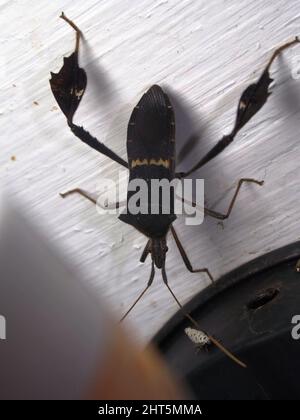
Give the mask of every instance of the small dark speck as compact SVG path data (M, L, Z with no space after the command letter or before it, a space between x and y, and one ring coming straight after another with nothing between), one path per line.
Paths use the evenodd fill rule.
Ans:
M12 84L13 87L16 87L16 84Z
M15 161L14 162L16 161L16 156L12 155L14 156L11 156L11 161Z
M225 227L224 228L224 223L221 221L216 224L219 226L223 231Z
M37 106L39 105L38 101L34 101L33 104Z

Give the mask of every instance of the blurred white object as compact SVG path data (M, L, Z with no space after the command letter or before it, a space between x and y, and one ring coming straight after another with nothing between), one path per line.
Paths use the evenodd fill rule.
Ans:
M122 399L181 399L185 395L156 353L151 347L143 352L129 340L128 336L107 314L106 309L58 257L45 241L22 216L15 206L3 198L0 202L0 389L0 399Z
M15 207L2 198L0 208L0 313L6 324L6 340L0 340L0 399L70 399L83 398L87 392L95 368L101 358L101 352L107 339L106 317L98 302L46 244L40 235L35 232Z

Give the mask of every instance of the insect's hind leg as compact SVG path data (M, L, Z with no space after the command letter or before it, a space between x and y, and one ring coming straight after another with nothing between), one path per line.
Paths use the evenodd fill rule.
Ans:
M128 169L128 163L122 158L104 144L94 137L86 130L81 126L76 125L72 121L68 121L69 126L74 135L86 144L97 151L113 160L114 161L119 164Z
M295 36L295 39L282 45L275 50L256 83L252 83L245 89L240 98L237 111L235 123L232 130L228 135L224 135L212 149L197 163L189 170L185 172L176 173L176 177L183 178L193 173L218 155L233 142L237 134L252 118L264 105L266 103L271 92L269 90L270 85L273 80L270 76L269 70L276 57L284 50L300 42L299 38Z
M58 73L51 73L50 85L54 96L61 110L67 118L67 122L71 130L75 136L88 145L102 154L108 157L128 169L128 163L104 144L94 137L86 130L81 126L74 124L73 119L85 92L87 83L87 76L85 70L79 66L78 60L79 44L82 33L74 23L62 13L60 17L68 23L76 32L76 39L75 50L69 57L65 57L63 66Z
M229 205L228 209L226 213L217 212L217 211L206 208L204 210L205 215L207 215L220 220L224 220L228 218L230 215L232 211L236 201L241 188L244 183L253 183L258 185L261 186L264 184L264 181L259 181L255 179L249 178L243 178L241 179L240 179L237 186L233 197Z
M276 57L283 51L288 48L300 42L300 40L298 36L296 36L294 40L288 42L280 46L275 50L270 59L267 65L265 70L269 70L269 69L271 66Z
M213 277L208 269L209 268L204 268L194 269L185 251L183 246L180 241L178 236L173 226L171 226L171 232L173 236L180 253L186 267L190 272L195 273L206 273L209 278L211 282L215 282Z
M66 17L66 16L63 11L60 16L60 18L62 18L64 20L75 30L76 34L75 52L78 53L79 47L80 38L83 38L83 35L81 31L73 21Z

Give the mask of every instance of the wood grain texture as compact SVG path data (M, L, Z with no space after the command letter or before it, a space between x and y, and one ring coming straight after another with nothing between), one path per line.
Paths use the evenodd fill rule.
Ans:
M74 45L74 33L58 16L62 9L83 30L85 38L80 58L88 76L88 86L75 120L126 159L125 145L127 124L132 109L143 93L154 83L160 84L168 93L175 107L178 151L183 158L177 169L186 170L232 127L239 97L246 86L257 78L275 47L299 34L300 6L298 0L251 1L147 0L73 1L49 2L44 0L30 3L22 0L0 1L1 53L0 69L1 95L0 115L1 127L1 178L24 207L24 211L48 234L49 240L61 248L78 270L84 282L89 283L120 316L144 287L150 272L149 260L144 266L138 262L146 239L113 216L100 216L89 202L76 195L62 200L58 193L76 185L95 193L102 177L118 179L119 166L84 145L70 133L63 115L58 109L49 87L50 70L56 72L61 68L63 56L70 54ZM271 73L275 80L272 95L266 105L242 131L232 145L196 175L205 179L206 202L215 210L226 210L238 178L251 177L266 180L262 188L250 185L244 188L230 218L223 225L209 218L199 227L188 227L179 219L175 225L195 267L207 266L216 278L234 268L266 252L299 239L300 178L300 82L296 74L300 47L296 47L283 54L273 65ZM178 308L157 274L152 288L126 321L134 327L141 338L149 339ZM187 272L170 237L167 264L170 283L183 304L208 284L207 277ZM193 133L199 133L199 139L181 152L186 139Z

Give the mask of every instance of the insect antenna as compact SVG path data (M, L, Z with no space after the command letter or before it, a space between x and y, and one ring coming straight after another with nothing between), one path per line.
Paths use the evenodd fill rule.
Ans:
M149 240L146 245L140 258L140 262L144 263L146 259L151 251L151 241Z
M129 309L120 320L119 322L122 322L127 316L139 301L143 296L149 288L153 282L154 276L155 274L154 261L152 261L151 273L150 276L147 286L142 292Z
M166 271L164 265L162 268L162 274L163 280L169 291L179 307L185 317L190 320L191 323L199 330L201 330L200 326L196 320L189 314L185 311L182 305L172 290L168 283L168 281ZM205 333L211 342L217 347L225 354L236 363L242 367L245 368L247 367L245 363L244 363L235 356L227 349L217 340L209 334Z

